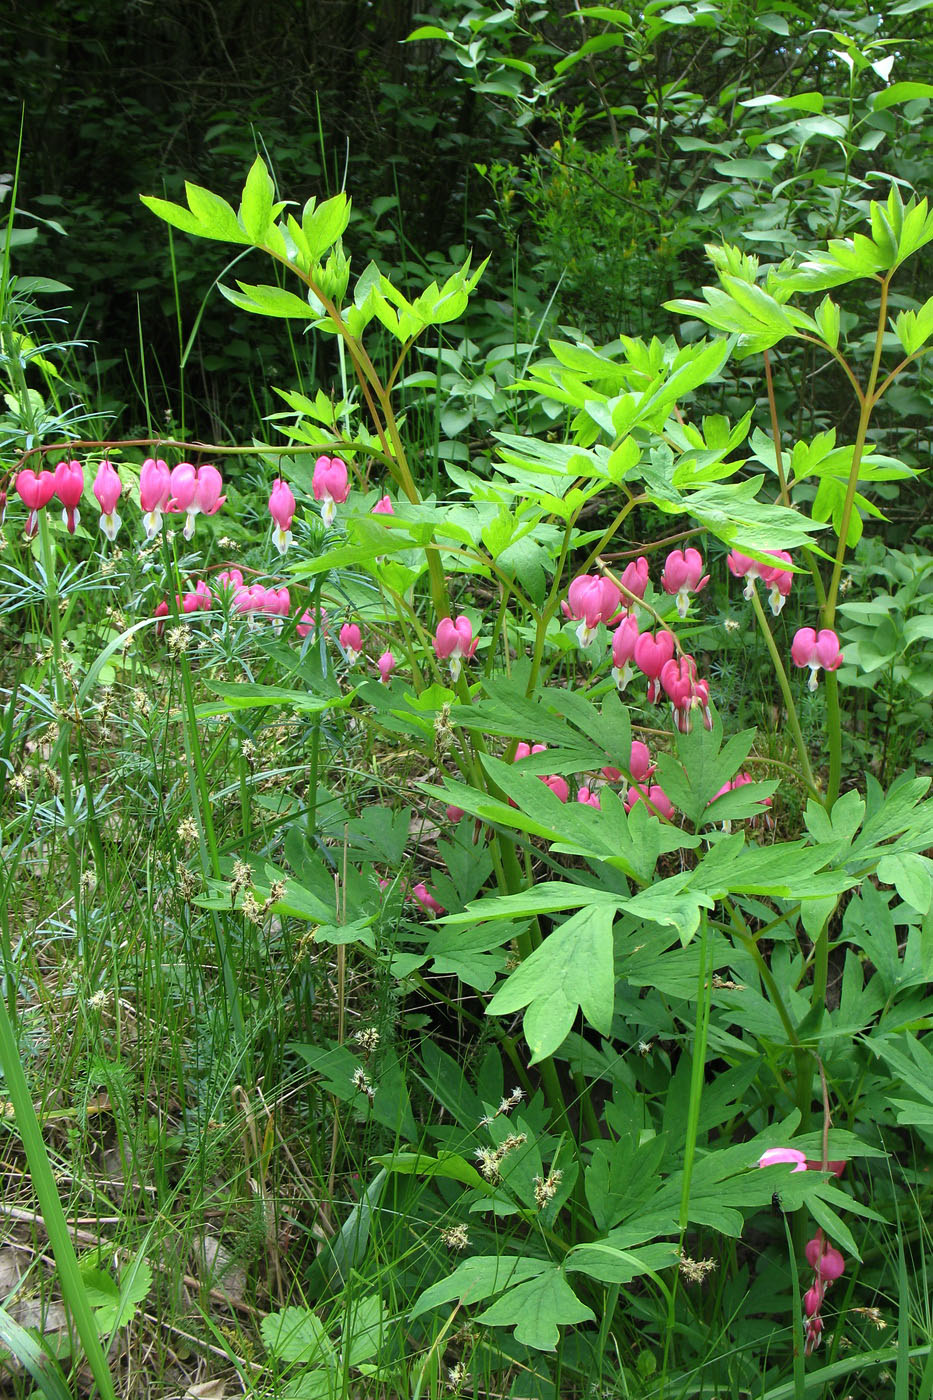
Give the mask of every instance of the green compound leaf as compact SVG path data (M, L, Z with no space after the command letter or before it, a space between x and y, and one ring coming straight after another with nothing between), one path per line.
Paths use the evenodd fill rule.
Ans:
M514 1327L515 1340L542 1351L554 1351L560 1338L560 1326L595 1321L595 1315L575 1294L558 1265L550 1265L539 1277L512 1288L478 1316L477 1322L490 1326Z
M430 1287L419 1297L411 1314L414 1319L436 1306L458 1300L467 1305L483 1301L497 1293L503 1295L476 1319L488 1325L514 1327L516 1340L541 1350L554 1350L559 1339L559 1326L595 1320L592 1311L581 1302L568 1284L560 1267L545 1260L505 1256L482 1256L464 1261L451 1276Z
M488 1004L487 1013L493 1015L507 1014L525 1006L524 1033L532 1053L532 1065L555 1052L571 1029L579 1009L597 1032L610 1034L614 996L613 937L613 911L603 906L582 908L563 923L514 971Z

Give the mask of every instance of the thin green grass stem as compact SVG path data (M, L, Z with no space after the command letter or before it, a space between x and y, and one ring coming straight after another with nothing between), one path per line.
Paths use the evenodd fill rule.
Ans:
M100 1395L105 1400L115 1400L113 1380L102 1349L97 1327L80 1272L72 1240L30 1092L21 1063L14 1031L4 999L0 996L0 1066L3 1072L5 1092L13 1107L16 1123L23 1143L30 1174L58 1270L63 1300L71 1316Z

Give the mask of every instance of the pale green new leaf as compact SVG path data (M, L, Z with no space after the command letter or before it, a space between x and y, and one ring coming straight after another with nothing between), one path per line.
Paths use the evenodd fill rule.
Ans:
M173 227L197 236L211 236L202 226L196 215L180 206L163 199L141 195L141 202L155 214Z
M249 171L243 189L239 213L239 218L250 242L259 245L265 241L272 219L274 186L272 180L261 156L257 156Z
M248 244L250 240L244 233L233 209L226 200L206 188L187 182L185 186L186 198L191 209L201 224L201 234L219 241Z
M930 297L918 311L902 311L896 318L895 329L902 346L907 354L914 354L928 341L933 332L933 297Z
M351 211L351 201L343 191L315 206L314 199L309 200L303 209L301 229L312 259L319 262L331 246L342 236L349 222Z
M872 100L873 111L882 111L905 102L922 98L928 99L933 98L933 85L924 82L914 81L904 81L893 84L887 88L875 94Z
M239 293L219 283L220 293L233 304L243 310L256 314L285 319L316 321L319 317L319 311L313 309L305 299L283 288L273 285L249 284L238 281Z

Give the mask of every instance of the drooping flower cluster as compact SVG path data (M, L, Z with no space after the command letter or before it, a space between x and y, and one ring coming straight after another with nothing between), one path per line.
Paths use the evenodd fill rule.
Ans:
M829 1286L844 1274L845 1262L843 1255L827 1241L821 1228L817 1228L816 1235L804 1246L807 1263L814 1271L813 1281L803 1298L804 1318L805 1354L810 1356L819 1344L824 1325L821 1313L823 1302ZM792 1172L824 1169L823 1163L808 1160L804 1152L794 1148L781 1147L767 1149L758 1160L759 1168L782 1164L790 1165ZM831 1161L825 1163L825 1169L837 1176L841 1175L846 1165L844 1161Z
M831 1284L843 1275L845 1268L844 1255L826 1241L822 1229L818 1229L815 1236L805 1246L806 1259L814 1271L813 1282L803 1298L804 1315L805 1354L810 1355L818 1346L824 1326L821 1311L826 1292Z
M605 765L597 777L589 777L577 788L576 799L577 803L599 809L601 805L601 779L610 785L631 778L632 783L621 796L627 813L637 801L646 801L651 811L670 820L675 816L675 808L661 787L649 784L656 766L652 761L649 749L642 740L631 740L628 769L625 774L617 767ZM570 799L570 785L562 775L541 773L538 778L564 803ZM517 744L514 760L517 764L530 757L548 751L545 744L530 744L524 741ZM516 804L510 798L510 805Z

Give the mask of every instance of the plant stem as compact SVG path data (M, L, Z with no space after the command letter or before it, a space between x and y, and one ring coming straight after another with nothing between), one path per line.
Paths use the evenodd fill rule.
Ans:
M771 655L773 665L784 699L788 720L801 764L804 780L812 796L822 805L826 806L826 800L816 784L803 737L787 674L763 610L756 586L752 593L752 602L760 628Z

